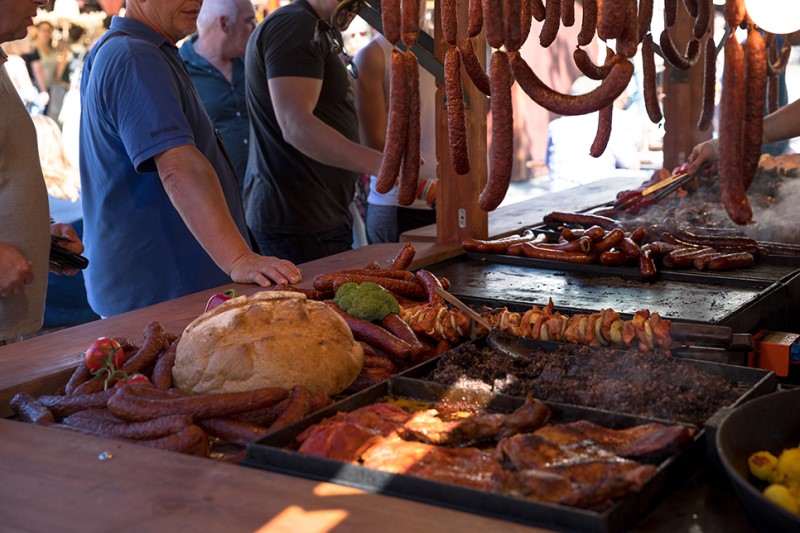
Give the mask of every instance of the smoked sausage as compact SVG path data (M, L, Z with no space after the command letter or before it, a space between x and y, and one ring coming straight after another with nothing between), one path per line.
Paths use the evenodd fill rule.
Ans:
M391 56L390 79L390 96L384 154L375 189L382 194L389 192L394 186L397 180L403 155L405 151L405 143L407 135L408 113L408 89L405 57L403 53L393 49Z
M506 195L510 182L513 163L513 110L511 97L512 77L508 57L504 51L495 51L492 55L490 68L492 127L492 141L490 149L490 172L485 186L478 199L478 204L484 211L491 211L497 208Z
M460 68L460 54L458 48L450 47L445 54L445 85L447 104L448 131L450 154L454 169L458 174L463 175L469 173L470 169L466 122L463 98Z

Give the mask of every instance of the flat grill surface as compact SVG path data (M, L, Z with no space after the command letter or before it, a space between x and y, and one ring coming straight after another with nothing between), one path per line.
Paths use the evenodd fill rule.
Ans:
M631 314L640 309L647 309L666 318L702 323L735 325L735 331L748 331L753 324L744 324L738 315L759 303L780 284L772 280L750 278L742 279L697 277L695 281L661 279L650 284L634 277L623 277L602 272L572 271L564 269L547 269L482 261L462 256L427 267L438 276L445 277L451 282L451 292L471 303L484 303L492 307L511 304L518 306L545 305L551 297L556 306L568 312L594 312L608 307L624 314Z

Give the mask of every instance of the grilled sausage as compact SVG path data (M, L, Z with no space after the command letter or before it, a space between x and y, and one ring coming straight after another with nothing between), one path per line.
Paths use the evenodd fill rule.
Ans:
M329 303L329 307L338 313L343 318L350 328L355 338L368 344L384 352L391 357L395 359L406 361L412 357L413 353L411 346L406 342L402 340L379 325L353 317L333 303Z
M393 259L389 270L406 270L410 267L416 252L414 245L410 243L407 243L402 246L400 250Z

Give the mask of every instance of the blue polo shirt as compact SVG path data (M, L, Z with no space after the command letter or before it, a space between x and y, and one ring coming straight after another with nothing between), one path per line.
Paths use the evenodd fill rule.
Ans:
M175 46L145 24L131 19L114 17L109 30L92 49L86 61L81 82L80 164L84 221L84 241L90 265L85 273L89 303L99 315L110 316L227 283L231 280L211 259L188 229L166 193L156 170L153 157L175 147L194 145L206 156L217 173L230 211L242 235L247 235L240 194L235 175L218 147L211 123Z

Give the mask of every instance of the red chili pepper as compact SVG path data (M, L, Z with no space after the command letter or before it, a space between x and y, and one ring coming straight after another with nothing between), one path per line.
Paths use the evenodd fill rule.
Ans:
M207 302L205 309L205 313L217 307L226 301L227 301L238 296L235 289L228 289L221 293L215 294L211 296Z

